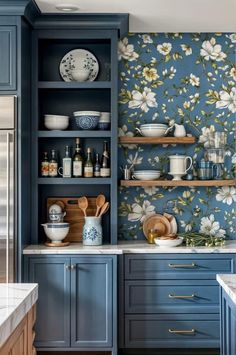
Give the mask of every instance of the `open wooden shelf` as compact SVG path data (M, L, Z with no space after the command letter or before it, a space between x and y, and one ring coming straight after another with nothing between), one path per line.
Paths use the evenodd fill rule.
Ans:
M109 81L94 81L78 82L74 81L70 82L60 81L39 81L38 84L38 88L41 89L110 89L111 87L111 82Z
M43 185L90 185L107 185L111 183L111 178L67 178L57 177L53 178L49 177L44 177L46 178L38 178L38 184Z
M70 130L62 131L46 131L41 130L43 131L38 131L38 137L43 138L49 138L47 137L54 138L74 138L78 137L83 138L107 138L111 137L111 131L97 130L92 131L86 130L80 130L68 131Z
M222 186L235 186L236 184L236 179L233 179L229 180L194 180L190 181L184 180L177 181L171 180L150 180L146 181L136 180L122 180L120 181L120 185L125 187L136 186L141 186L145 187L150 186L168 186L172 187L179 186L203 186L207 187Z
M175 137L132 137L124 136L119 138L119 143L124 144L194 144L197 138L193 137L183 137L179 138Z

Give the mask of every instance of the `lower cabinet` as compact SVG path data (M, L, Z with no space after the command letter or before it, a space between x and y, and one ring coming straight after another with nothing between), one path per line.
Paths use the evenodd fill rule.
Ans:
M113 348L114 338L116 327L114 324L115 319L116 299L116 275L117 271L116 262L116 256L78 256L74 257L66 256L49 256L41 257L31 256L25 258L26 281L31 282L35 282L39 284L39 296L37 310L37 319L35 329L36 334L35 345L38 348L70 348L93 349L108 348L108 350Z
M133 349L144 348L220 348L220 317L219 292L216 273L235 273L235 254L128 254L123 257L121 271L122 282L120 284L123 289L119 292L123 298L120 303L120 347ZM235 352L225 352L224 355L236 354Z
M236 332L236 306L222 288L221 290L221 355L232 355L236 354L236 336L235 338Z

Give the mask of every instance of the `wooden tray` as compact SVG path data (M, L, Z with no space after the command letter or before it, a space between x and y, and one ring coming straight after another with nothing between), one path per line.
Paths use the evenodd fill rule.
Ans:
M51 197L47 199L47 214L49 208L51 205L60 201L64 204L65 208L66 215L64 218L64 222L70 223L70 230L67 236L62 242L82 242L82 231L84 223L84 216L78 205L78 201L80 197L75 197L77 198L71 197L72 198L66 197L68 198L62 197ZM94 216L96 212L96 197L88 197L88 203L87 216Z

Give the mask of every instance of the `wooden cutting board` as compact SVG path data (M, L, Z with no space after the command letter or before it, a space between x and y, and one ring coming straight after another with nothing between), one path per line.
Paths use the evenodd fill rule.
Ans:
M82 234L83 226L85 222L83 213L78 205L78 201L80 197L72 198L66 197L68 198L62 197L51 197L47 199L47 214L49 209L52 204L57 203L61 201L65 207L64 210L66 212L66 216L64 218L64 222L70 223L70 228L69 232L67 236L62 242L82 242ZM88 197L88 201L87 216L95 216L96 210L96 197Z

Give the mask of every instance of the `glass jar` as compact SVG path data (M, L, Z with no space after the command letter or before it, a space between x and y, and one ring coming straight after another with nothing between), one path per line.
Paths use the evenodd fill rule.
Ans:
M224 162L225 154L225 150L223 149L209 148L211 149L207 149L206 154L206 158L208 161L212 161L214 163L219 163L223 164Z

